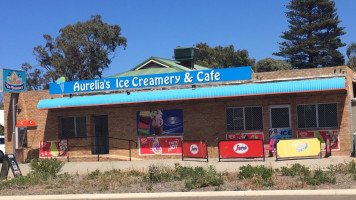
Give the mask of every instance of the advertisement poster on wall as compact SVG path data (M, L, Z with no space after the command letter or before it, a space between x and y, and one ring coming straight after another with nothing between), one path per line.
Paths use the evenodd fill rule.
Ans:
M139 155L181 155L182 151L181 145L182 137L183 136L168 136L164 137L139 137Z
M264 134L262 133L227 133L226 135L226 139L229 140L246 139L262 139L263 141L264 137Z
M300 138L311 137L315 137L320 139L322 147L322 150L325 151L326 145L325 143L327 134L328 135L330 135L330 144L331 150L340 150L339 139L339 131L337 130L305 130L301 131L298 131L297 137Z
M57 141L40 141L40 158L44 158L59 157L67 157L67 140L59 140Z
M141 111L137 112L137 134L140 136L148 136L153 135L158 136L162 135L183 134L183 114L182 109L177 109L173 110L159 110L145 111Z
M269 138L271 139L275 139L277 142L279 139L292 138L292 129L290 128L272 128L274 129L270 129L269 134Z

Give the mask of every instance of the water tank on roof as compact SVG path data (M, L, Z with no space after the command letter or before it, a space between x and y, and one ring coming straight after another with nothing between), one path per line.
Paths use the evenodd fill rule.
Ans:
M174 54L175 60L179 61L190 60L197 60L199 57L199 50L197 48L193 47L178 47L174 49Z

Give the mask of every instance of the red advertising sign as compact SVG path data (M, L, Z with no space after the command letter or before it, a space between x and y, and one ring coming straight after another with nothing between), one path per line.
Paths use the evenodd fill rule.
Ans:
M264 137L264 134L262 133L227 133L226 135L226 139L229 140L246 139L262 139L263 141Z
M322 147L322 150L325 151L326 149L326 143L327 135L330 135L330 146L331 150L340 150L339 137L339 131L337 130L301 130L303 131L298 131L298 135L297 133L298 138L312 137L316 137L320 139Z
M139 137L139 155L181 155L182 151L181 146L182 136L168 136L166 137Z
M199 158L207 158L206 143L202 141L183 141L182 143L183 155L184 157Z
M60 157L67 157L67 140L61 140L57 141L40 141L40 158Z
M263 146L263 140L233 140L229 141L220 141L219 144L219 153L221 158L254 158L263 157L264 153Z

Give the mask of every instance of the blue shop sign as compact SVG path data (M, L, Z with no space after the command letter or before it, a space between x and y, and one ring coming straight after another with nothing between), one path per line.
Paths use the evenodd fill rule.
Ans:
M6 92L18 93L26 91L26 75L24 71L20 71L7 69L2 69L3 81L3 91Z
M192 84L216 82L228 81L245 80L251 79L251 66L241 67L206 70L202 70L183 72L160 74L137 76L122 77L99 79L80 81L75 81L65 82L64 78L57 80L56 83L50 83L50 94L76 93L83 92L90 92L121 89L132 89L150 87L160 87L177 85Z

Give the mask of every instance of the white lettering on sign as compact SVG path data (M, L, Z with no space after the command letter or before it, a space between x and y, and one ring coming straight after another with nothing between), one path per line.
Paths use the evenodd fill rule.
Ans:
M210 73L205 73L201 71L197 73L197 80L200 82L206 81L208 82L212 81L216 81L220 80L220 73L218 72L215 73L213 69Z
M178 148L178 140L173 141L169 142L168 142L170 146L171 147L167 150L170 151L174 150Z
M106 80L101 81L97 80L95 80L94 83L83 83L75 82L73 88L74 92L80 92L94 90L99 90L110 89L110 81Z
M247 152L248 150L248 146L246 144L242 143L238 143L234 145L233 149L236 153L241 154L243 154Z

